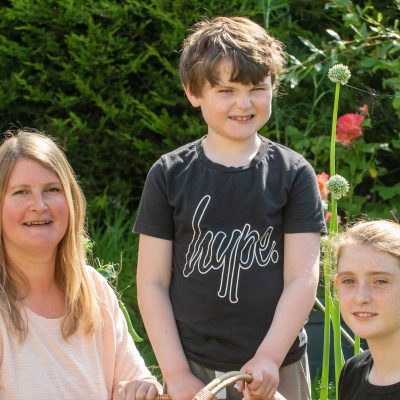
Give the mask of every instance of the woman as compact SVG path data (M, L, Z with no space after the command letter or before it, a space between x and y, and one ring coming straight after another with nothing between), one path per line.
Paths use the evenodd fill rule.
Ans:
M85 200L65 155L51 139L39 133L22 130L15 134L8 134L0 149L0 233L1 237L0 256L0 398L17 400L36 399L79 399L92 400L152 399L158 392L159 385L146 367L129 334L115 295L104 279L92 268L86 265L83 243L84 237Z

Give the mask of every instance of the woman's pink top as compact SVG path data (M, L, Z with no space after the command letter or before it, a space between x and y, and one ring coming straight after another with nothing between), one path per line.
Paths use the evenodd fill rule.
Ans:
M126 323L114 293L104 278L89 266L89 273L93 280L100 306L104 326L92 336L87 336L80 331L65 341L61 334L60 327L62 318L54 319L44 318L25 308L28 325L28 335L22 344L15 335L9 331L3 317L0 312L0 400L25 400L29 399L42 400L111 400L114 386L122 381L143 380L156 383L156 379L151 375L128 332Z

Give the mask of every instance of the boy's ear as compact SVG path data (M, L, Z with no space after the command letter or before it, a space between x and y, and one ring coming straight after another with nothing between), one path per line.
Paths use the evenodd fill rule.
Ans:
M190 90L188 85L184 85L183 87L186 95L189 101L194 108L198 107L201 105L200 100L200 98L194 95Z

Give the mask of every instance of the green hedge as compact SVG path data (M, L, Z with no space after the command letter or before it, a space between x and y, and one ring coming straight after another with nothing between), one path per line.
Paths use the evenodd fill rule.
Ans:
M202 135L206 130L198 111L191 108L183 95L176 69L181 43L189 27L202 16L231 15L245 15L268 27L271 33L283 40L290 55L288 71L274 104L274 115L262 133L305 154L319 173L326 170L333 94L333 86L326 78L327 69L336 61L348 64L353 74L350 84L358 89L346 88L342 91L340 113L353 112L366 102L370 110L370 124L357 151L352 148L339 151L339 171L348 176L356 187L350 201L343 201L343 207L352 216L360 212L389 217L388 210L399 208L400 187L398 179L400 93L399 30L397 17L399 10L393 1L358 1L356 6L349 0L323 1L282 0L264 1L233 0L229 2L196 0L13 0L0 2L0 124L2 132L12 124L42 129L57 137L68 153L69 158L83 185L93 211L120 204L120 200L129 200L129 208L134 210L140 195L147 170L160 154Z

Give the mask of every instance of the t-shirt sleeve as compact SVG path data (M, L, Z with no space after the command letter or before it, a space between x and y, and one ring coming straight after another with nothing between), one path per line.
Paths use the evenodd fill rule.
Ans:
M284 210L284 233L319 232L326 233L326 228L321 198L319 192L316 175L311 165L301 156L297 163L294 176L288 195L288 200Z
M162 159L159 159L152 167L149 171L146 180L140 202L133 230L135 233L139 233L167 240L173 240L174 234L173 209L169 203L168 198L168 189Z

